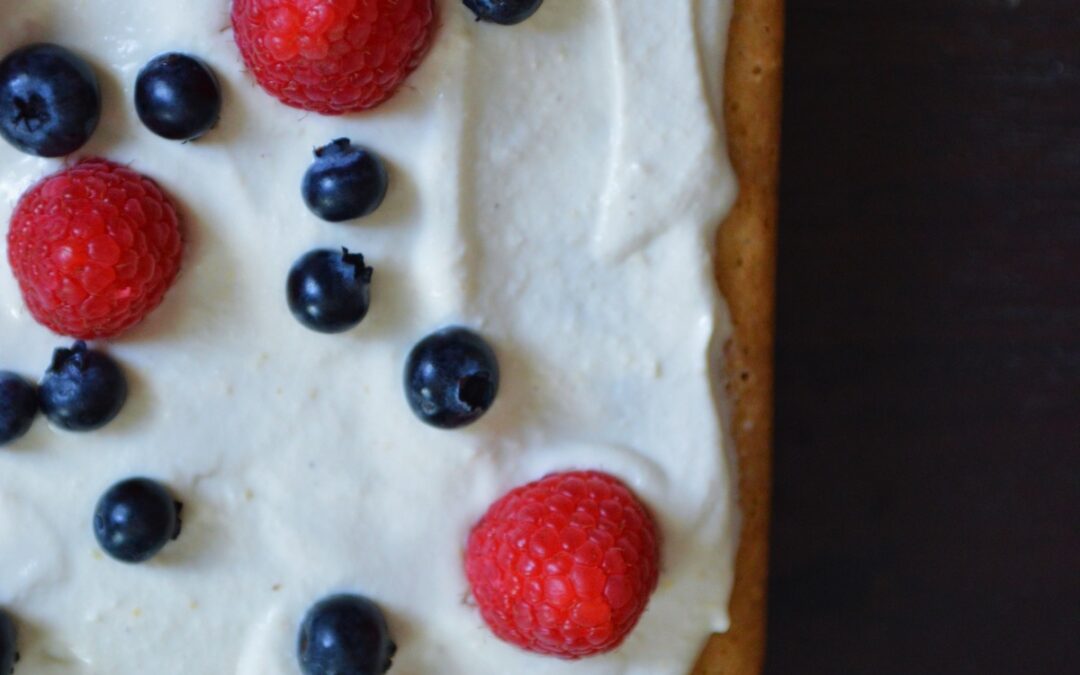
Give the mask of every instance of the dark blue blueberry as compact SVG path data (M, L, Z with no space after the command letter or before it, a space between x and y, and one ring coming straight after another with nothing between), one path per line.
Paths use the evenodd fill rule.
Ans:
M0 445L4 445L21 437L28 431L38 410L37 393L33 385L17 375L4 371L0 371Z
M90 431L100 428L115 418L125 403L128 391L126 378L117 363L105 353L88 349L86 343L78 340L71 349L62 348L55 350L52 363L40 384L39 400L43 412L53 424L70 431Z
M167 489L158 482L145 478L133 478L115 484L101 497L96 506L93 519L93 530L98 543L107 554L121 562L136 563L146 561L158 553L168 542L177 538L181 529L179 514L182 505L173 498Z
M221 90L217 79L208 65L198 58L178 53L168 53L154 58L138 74L135 85L135 108L140 119L150 131L166 139L187 141L199 138L215 126L219 119L222 106Z
M466 7L475 13L478 21L486 21L504 25L511 25L520 23L531 17L539 8L544 0L463 0Z
M315 160L305 174L302 184L302 195L309 209L321 219L332 222L340 222L369 215L381 205L388 189L388 174L383 161L377 154L365 148L353 145L348 138L341 138L315 151Z
M309 610L303 620L298 638L298 655L303 675L380 675L388 670L397 647L390 637L386 619L378 606L366 598L354 595L336 595L320 601Z
M494 351L484 339L472 331L462 328L448 328L426 337L413 348L407 360L404 375L405 392L412 410L422 421L440 428L450 429L465 426L477 420L490 408L496 396L499 383L499 368Z
M19 657L17 646L17 628L12 618L6 611L0 610L0 674L8 675L14 671L14 666Z
M98 80L87 63L65 48L51 44L33 44L12 52L0 62L0 134L10 143L23 152L44 157L59 157L73 153L88 141L98 125L101 112L101 96Z
M339 251L326 249L314 250L301 257L293 266L289 274L286 289L289 306L296 319L312 330L324 333L337 333L345 331L359 324L367 314L370 303L370 287L374 269L366 266L363 255L351 252L344 248Z

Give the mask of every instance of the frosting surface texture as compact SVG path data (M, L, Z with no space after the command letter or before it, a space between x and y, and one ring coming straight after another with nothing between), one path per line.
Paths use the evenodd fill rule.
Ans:
M118 0L1 2L0 43L8 49L42 40L67 46L90 62L103 82L102 125L78 156L104 156L152 177L177 201L188 243L180 278L163 303L141 326L102 346L125 367L132 390L119 418L99 432L78 435L54 430L40 416L26 438L0 451L0 603L20 620L20 672L41 675L295 674L296 631L307 607L332 592L364 593L385 609L398 648L392 674L685 675L710 632L725 630L738 531L734 471L723 422L721 348L731 333L727 312L714 286L710 253L715 230L734 197L735 183L724 149L719 80L731 0L548 0L532 19L512 29L476 23L458 0L439 1L441 25L426 61L392 100L369 113L332 119L287 108L260 90L242 69L224 0L161 3ZM461 554L468 530L490 503L515 486L566 469L601 469L623 479L650 507L662 531L662 570L658 589L635 632L613 653L571 663L526 653L495 639L469 601ZM502 374L499 396L485 418L463 430L447 432L422 425L410 411L400 383L405 356L421 337L453 323L479 331L495 346ZM147 61L166 50L188 52L209 62L226 96L220 125L199 141L182 145L159 138L139 124L132 102L135 75ZM291 318L283 290L291 263L312 248L343 246L362 253L375 270L370 314L356 330L337 336L314 334ZM182 536L146 565L120 565L97 550L90 524L94 502L114 482L141 474L167 483L184 504ZM376 214L346 225L321 222L305 208L299 186L313 149L343 136L378 151L390 165L390 193ZM35 323L22 302L0 239L0 367L39 379L54 348L71 344ZM0 220L6 223L21 193L64 162L33 157L0 144Z

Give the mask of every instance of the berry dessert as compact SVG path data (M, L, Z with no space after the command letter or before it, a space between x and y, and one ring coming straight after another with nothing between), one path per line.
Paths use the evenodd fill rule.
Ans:
M360 111L375 107L391 97L409 74L418 67L428 49L435 28L436 13L434 0L335 0L313 1L275 0L234 0L231 15L237 45L253 77L269 93L287 105L329 115Z
M479 335L465 328L456 327L442 330L423 339L412 349L406 361L404 376L405 393L411 407L419 419L433 426L446 429L458 428L473 423L483 415L493 403L498 389L499 369L496 355L490 345Z
M89 349L86 343L79 341L71 349L61 348L54 352L52 362L40 384L40 402L43 413L57 427L71 431L91 431L101 428L117 416L127 399L128 387L126 378L118 364L105 353Z
M24 152L45 157L60 157L76 151L88 141L98 125L101 113L101 95L97 77L87 63L64 47L53 44L31 44L7 55L0 63L0 134L15 147Z
M391 667L396 645L390 638L388 625L382 612L376 604L364 597L352 595L338 595L317 602L306 614L301 625L297 648L301 670L306 675L335 675L341 673L353 673L360 675L385 673Z
M315 250L304 255L294 264L288 276L286 293L291 311L299 322L312 330L325 333L339 333L354 327L361 322L368 312L370 303L370 287L374 272L371 267L366 266L363 255L343 249L339 250Z
M747 297L733 291L731 310L715 288L712 238L737 197L724 129L723 60L733 0L194 0L180 3L39 0L7 4L0 31L0 223L0 619L0 675L13 664L16 675L382 675L687 675L712 634L745 625L734 571L741 519L734 444L765 416L728 418L728 386L755 379L724 376L757 342L731 342ZM751 674L731 649L718 663L726 675Z
M305 174L302 184L302 195L309 209L317 216L329 222L340 222L370 215L383 203L388 187L388 172L382 159L370 150L353 145L348 139L339 139L314 151L315 160Z
M512 25L520 23L533 15L542 4L543 0L464 0L464 5L474 12L478 21L487 21L505 25Z
M155 481L145 478L131 478L123 481L111 487L100 499L94 511L93 530L96 538L103 551L116 560L128 563L144 562L155 556L168 542L179 537L181 528L179 513L181 505L172 498L167 489Z
M215 126L219 118L222 105L220 86L211 69L200 59L185 54L169 53L154 58L140 72L135 83L134 107L142 123L154 133L167 139L187 141L199 138Z
M0 446L14 441L23 436L29 429L38 411L38 404L37 393L33 385L14 373L4 371L0 371Z
M658 533L651 516L626 486L613 477L597 472L566 472L550 476L514 490L494 503L469 534L466 555L466 573L481 614L496 635L525 649L571 660L613 650L627 637L640 618L657 583L660 565Z
M114 162L89 158L49 176L24 193L12 214L7 239L7 251L12 271L19 284L26 306L38 321L59 334L85 339L112 337L135 325L160 304L179 272L183 241L176 210L154 181Z

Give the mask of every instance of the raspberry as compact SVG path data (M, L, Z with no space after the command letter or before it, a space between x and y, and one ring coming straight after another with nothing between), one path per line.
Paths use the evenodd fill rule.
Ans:
M234 0L232 10L234 36L246 65L262 88L287 105L328 115L356 112L373 108L391 97L405 78L419 65L427 51L435 24L434 0Z
M531 651L571 660L612 650L620 644L636 624L657 584L659 561L658 535L652 517L627 487L611 476L596 472L571 472L553 475L513 490L493 504L469 534L466 555L466 573L484 621L499 638Z
M81 339L110 338L135 325L160 304L179 272L183 244L177 214L172 204L153 181L121 165L97 158L85 160L46 178L24 193L12 216L8 240L8 258L30 312L41 323L57 333Z

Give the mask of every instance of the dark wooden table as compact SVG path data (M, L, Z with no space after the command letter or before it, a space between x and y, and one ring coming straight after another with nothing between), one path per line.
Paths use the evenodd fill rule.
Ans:
M769 632L768 675L971 673L1055 675L1080 672L1080 116L1080 0L789 0L779 286L776 480Z

